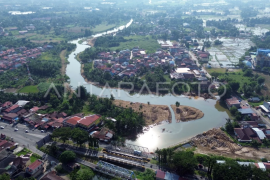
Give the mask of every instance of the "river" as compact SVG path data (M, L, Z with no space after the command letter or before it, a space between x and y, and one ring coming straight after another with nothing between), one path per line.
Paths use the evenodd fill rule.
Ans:
M79 39L70 42L77 45L75 52L71 53L68 58L69 64L67 65L66 74L70 78L69 82L73 89L80 85L84 85L88 92L104 97L110 97L110 94L114 95L115 99L133 102L145 103L150 102L151 104L164 105L168 105L172 113L172 123L166 123L156 126L155 126L145 133L139 136L135 141L127 140L126 143L134 144L139 146L148 147L150 151L154 151L157 147L164 148L186 140L198 134L211 129L215 127L219 127L225 124L228 115L223 108L216 108L218 105L216 100L206 100L206 101L201 98L197 99L190 99L184 96L174 96L169 94L164 96L142 95L139 96L138 94L130 95L124 90L110 89L103 89L87 83L81 75L80 71L81 65L75 58L75 54L79 53L90 47L90 46L83 44L78 44ZM170 106L171 104L175 104L176 101L179 101L181 105L191 106L201 110L204 114L204 117L201 119L193 121L176 123L174 114ZM95 35L95 38L104 34L104 33ZM161 132L163 128L165 128L165 132ZM133 22L131 21L126 25L129 25ZM115 28L114 32L118 31ZM120 28L124 28L123 26Z

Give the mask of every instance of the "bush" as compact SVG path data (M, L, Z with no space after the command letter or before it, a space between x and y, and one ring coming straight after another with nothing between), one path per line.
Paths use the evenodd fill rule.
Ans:
M64 151L60 156L59 160L63 163L67 163L72 162L76 159L76 154L72 151Z

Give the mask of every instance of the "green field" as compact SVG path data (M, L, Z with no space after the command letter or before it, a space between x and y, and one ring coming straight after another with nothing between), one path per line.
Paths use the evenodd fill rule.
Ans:
M43 60L47 61L54 60L52 61L59 60L60 62L60 59L61 61L60 56L55 56L51 53L47 52L43 52L41 55L41 56L38 57L37 60Z
M138 47L144 49L148 52L146 53L154 53L160 46L157 41L150 36L129 36L124 38L129 41L123 42L121 42L119 46L110 48L112 50L117 50L131 49L135 47L140 46Z
M208 68L206 69L209 74L214 73L212 72L223 73L225 74L226 72L226 68ZM234 69L234 71L232 72L233 71L228 71L228 73L239 72L242 70L239 69Z
M24 35L19 35L13 34L18 38L26 38L33 42L37 43L52 42L59 42L64 40L66 39L60 36L57 36L53 34L53 31L52 31L48 34L38 34L34 32L35 33L27 33Z
M240 83L240 87L242 87L245 83L249 84L251 80L251 77L243 76L243 72L238 72L236 73L230 73L218 76L220 77L218 78L223 78L228 77L226 78L231 79L235 81Z
M23 150L15 154L18 156L25 155L29 153L31 153L31 151L25 148Z
M102 23L96 26L92 29L91 29L94 33L107 31L108 30L112 28L114 28L118 25L114 24L111 24L107 25L107 23Z
M37 86L26 86L24 87L17 92L19 93L35 93L39 92Z
M266 95L270 96L270 75L262 73L257 73L257 72L255 73L265 78L265 88L262 88L262 94L266 96Z

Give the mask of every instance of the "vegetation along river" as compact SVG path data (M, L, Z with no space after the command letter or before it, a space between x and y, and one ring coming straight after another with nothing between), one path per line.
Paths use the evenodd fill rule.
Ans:
M80 72L81 68L81 64L75 59L75 55L83 51L91 46L83 44L78 44L79 39L70 42L77 45L76 50L69 55L68 59L69 63L67 66L66 73L69 78L70 76L70 82L69 82L74 90L78 85L84 85L88 91L99 96L102 92L102 97L110 97L110 93L114 95L116 99L133 102L146 103L150 102L151 104L164 105L168 105L172 114L172 124L164 123L160 125L150 128L150 130L140 135L135 141L127 140L127 143L133 144L141 146L148 147L152 151L158 147L163 148L174 145L178 143L186 140L198 134L211 129L215 127L219 127L225 124L226 120L228 116L227 112L222 108L216 108L217 101L209 99L206 101L200 98L198 99L190 99L184 96L174 96L169 94L164 96L144 95L140 95L136 94L130 95L124 90L110 89L103 89L90 84L86 83ZM204 113L204 117L202 119L186 122L176 123L175 117L170 105L175 104L176 101L179 101L181 105L184 105L194 107L200 110ZM93 36L96 37L101 36L107 33L103 33ZM113 33L119 29L124 28L124 26L120 27L120 28L113 30ZM128 26L132 23L132 19L127 25ZM163 132L164 127L165 131Z

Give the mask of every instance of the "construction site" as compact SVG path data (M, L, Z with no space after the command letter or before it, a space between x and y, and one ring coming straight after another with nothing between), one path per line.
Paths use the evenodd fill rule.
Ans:
M175 118L177 122L183 121L182 122L193 120L201 119L204 115L204 113L200 110L197 109L193 107L187 106L182 106L176 107L176 105L171 105L172 108L175 114Z
M265 158L269 159L270 157L270 150L266 148L254 149L256 148L248 147L244 147L236 143L224 132L220 129L219 128L215 128L191 138L190 143L193 146L197 147L195 151L195 153L216 155L225 156L232 158L252 159L257 160L262 159L260 158Z
M142 112L144 117L146 121L146 125L158 124L162 122L162 121L166 121L170 123L171 123L172 119L172 116L169 107L165 105L156 105L140 103L135 103L127 101L118 100L114 100L114 104L119 107L127 108L131 108L136 112Z

